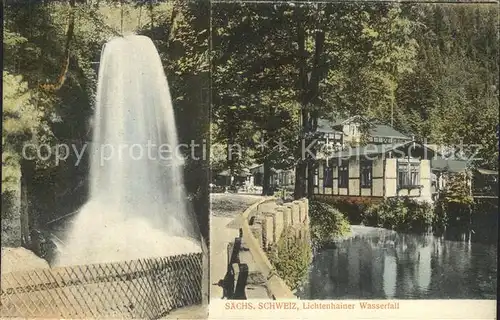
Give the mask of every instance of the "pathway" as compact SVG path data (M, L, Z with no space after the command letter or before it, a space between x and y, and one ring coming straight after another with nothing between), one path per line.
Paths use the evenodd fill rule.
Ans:
M226 273L227 263L227 249L228 243L232 242L238 235L239 226L234 221L236 217L253 204L265 198L261 196L242 194L234 194L229 193L225 194L211 194L211 212L210 237L211 241L210 246L211 263L210 270L210 299L221 299L223 295L223 288L217 283L223 279Z

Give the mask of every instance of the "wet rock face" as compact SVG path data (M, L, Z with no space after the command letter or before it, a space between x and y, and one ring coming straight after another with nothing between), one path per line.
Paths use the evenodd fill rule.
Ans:
M53 264L57 255L58 249L56 244L49 233L44 231L38 230L33 230L30 235L31 239L31 243L30 247L31 251L39 257L47 261L51 265Z

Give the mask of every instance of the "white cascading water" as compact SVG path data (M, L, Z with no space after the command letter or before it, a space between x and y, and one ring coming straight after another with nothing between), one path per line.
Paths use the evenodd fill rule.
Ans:
M174 255L201 251L197 225L193 216L187 209L182 173L183 159L176 154L178 143L174 114L168 84L159 55L152 41L144 36L133 35L114 39L106 44L101 56L94 123L93 141L86 151L91 152L90 169L90 199L82 208L74 220L67 234L64 247L58 255L56 264L60 266L112 262Z

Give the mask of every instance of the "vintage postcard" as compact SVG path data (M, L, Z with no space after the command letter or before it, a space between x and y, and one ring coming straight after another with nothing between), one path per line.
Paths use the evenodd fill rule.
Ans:
M496 319L497 289L499 119L498 2L467 3L362 1L73 0L49 1L3 1L1 283L0 318L65 319Z
M213 1L211 14L212 100L211 273L210 319L332 319L494 319L496 314L497 282L498 190L498 3L475 3L317 2Z

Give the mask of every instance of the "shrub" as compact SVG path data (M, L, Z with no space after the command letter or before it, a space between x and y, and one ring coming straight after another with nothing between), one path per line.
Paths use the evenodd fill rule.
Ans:
M374 204L374 200L370 198L363 197L359 198L349 197L335 198L329 197L321 198L321 202L329 204L340 211L344 215L348 218L349 222L353 224L357 224L361 223L363 214L368 208Z
M434 212L434 218L433 225L437 227L438 228L442 228L448 225L448 209L445 203L442 198L443 197L439 197L435 203Z
M273 245L270 250L269 258L276 270L280 278L284 280L288 287L292 290L296 289L307 274L312 257L312 252L311 247L307 240L307 237L301 239L296 236L295 230L290 228L285 230L277 244Z
M470 215L471 205L465 202L450 201L444 193L437 200L435 204L435 219L434 224L438 226L443 227L452 224L456 222L461 224L465 220L469 219Z
M469 188L466 183L467 176L462 173L457 174L449 175L446 190L442 195L446 203L455 203L461 205L468 206L473 203L473 198L470 193Z
M434 219L434 212L432 206L426 202L418 202L408 198L389 198L378 204L372 205L364 212L362 222L365 225L381 227L398 230L422 230L432 226Z
M456 222L461 223L462 221L470 218L470 214L473 203L473 198L470 194L469 188L465 182L467 177L463 174L455 174L449 176L446 190L442 193L436 202L436 216L435 223L439 226L445 226Z
M312 239L314 243L320 246L329 242L333 241L337 238L348 235L351 232L349 223L342 213L331 205L317 201L311 201L309 205L310 226Z

